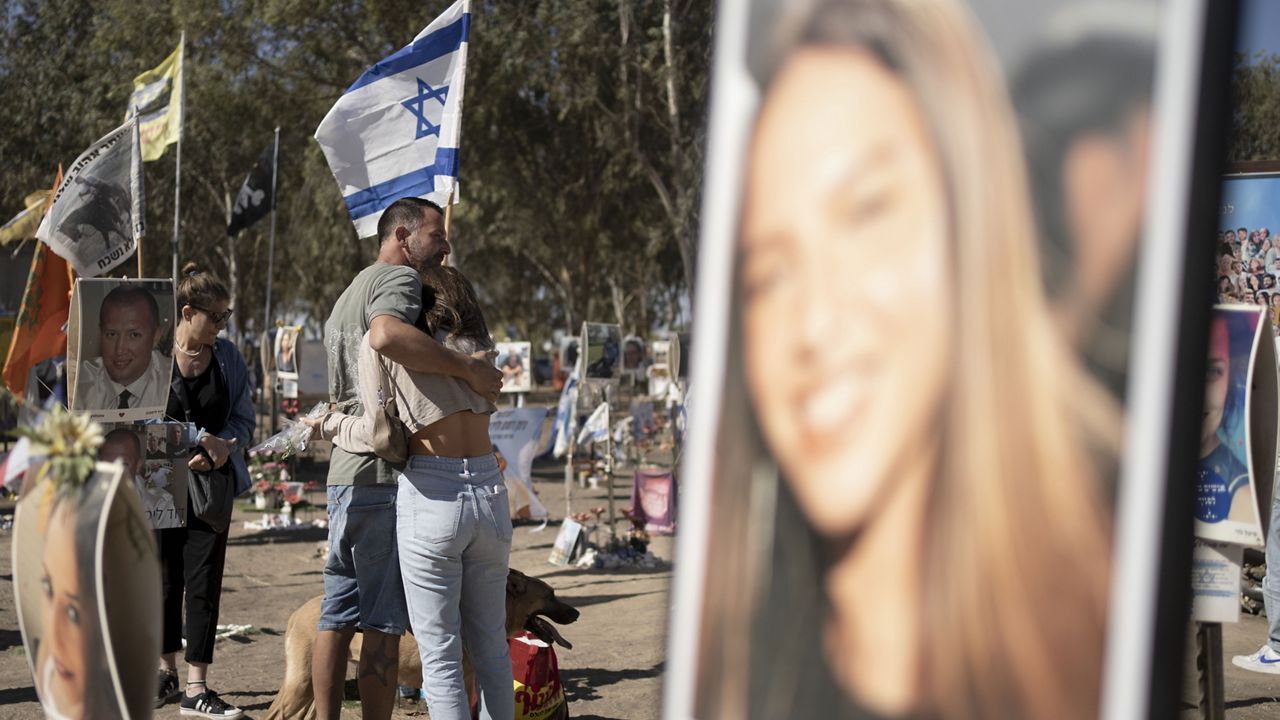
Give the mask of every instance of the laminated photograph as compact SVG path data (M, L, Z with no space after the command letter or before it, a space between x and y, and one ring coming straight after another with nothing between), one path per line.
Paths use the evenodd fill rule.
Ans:
M302 326L280 326L277 331L274 344L274 365L278 377L282 379L298 380L300 369L300 355L298 351L298 346Z
M533 388L533 384L531 364L531 350L532 346L530 342L498 342L496 348L497 356L495 360L497 366L503 373L502 393L511 393L530 392Z
M615 380L620 376L621 366L621 327L615 324L593 323L588 322L583 324L582 345L585 349L584 356L584 377L587 381L596 380Z

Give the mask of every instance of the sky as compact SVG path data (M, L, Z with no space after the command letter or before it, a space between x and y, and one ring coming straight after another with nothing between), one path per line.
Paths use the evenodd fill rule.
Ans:
M1241 15L1237 40L1237 50L1250 58L1258 51L1280 55L1280 3L1275 0L1242 0L1240 5Z

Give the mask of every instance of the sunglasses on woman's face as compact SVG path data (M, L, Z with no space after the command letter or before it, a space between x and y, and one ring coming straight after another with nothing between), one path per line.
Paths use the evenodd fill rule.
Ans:
M221 312L214 312L198 306L192 305L188 305L195 310L205 313L214 324L222 323L231 317L234 311L231 307L226 310Z

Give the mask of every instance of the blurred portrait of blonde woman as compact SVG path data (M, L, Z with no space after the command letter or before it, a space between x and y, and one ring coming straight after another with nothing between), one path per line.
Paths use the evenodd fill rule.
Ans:
M94 566L95 547L101 498L91 499L94 494L91 486L81 490L49 493L47 501L37 508L37 522L44 540L39 569L39 585L41 590L40 633L35 652L35 685L45 715L56 720L73 720L122 717L109 671L102 631Z
M1036 231L1017 126L998 65L966 8L951 0L828 0L779 22L747 154L734 266L727 364L720 413L695 703L696 717L996 718L1080 718L1096 716L1099 701L1110 556L1110 483L1120 416L1113 397L1090 379L1052 319L1039 273Z

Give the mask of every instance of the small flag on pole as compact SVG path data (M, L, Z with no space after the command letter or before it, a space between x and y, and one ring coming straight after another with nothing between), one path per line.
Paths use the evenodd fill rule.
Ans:
M609 433L609 407L607 402L602 402L592 413L584 424L577 438L577 445L581 446L605 439Z
M458 148L470 21L469 0L458 0L419 34L412 43L371 67L346 90L318 127L315 134L344 197L359 237L374 236L382 211L395 200L408 196L429 198L443 206L454 193L458 175Z
M575 429L575 411L578 396L577 375L576 369L567 379L558 402L556 417L552 426L551 439L553 455L556 459L562 457L572 449L573 436Z
M183 90L182 41L179 46L158 66L137 76L134 80L134 90L130 98L125 120L131 119L136 112L140 118L140 133L143 161L152 161L161 157L168 145L178 142L182 126L182 96Z
M55 191L51 206L35 235L69 263L83 277L95 277L118 266L134 253L144 231L142 165L138 141L139 127L136 117L104 136L78 157Z
M268 214L274 206L274 199L272 195L272 184L275 149L272 143L262 153L241 187L232 210L232 216L227 228L227 236L233 236L242 230L247 228Z
M37 245L3 368L3 384L15 395L21 398L25 393L31 368L42 361L65 353L67 337L62 328L69 318L71 280L67 262L41 243ZM61 186L62 174L60 169L54 187Z
M19 213L0 227L0 247L15 241L22 241L33 238L45 211L48 205L48 200L51 190L39 190L27 196L24 202L25 209Z

